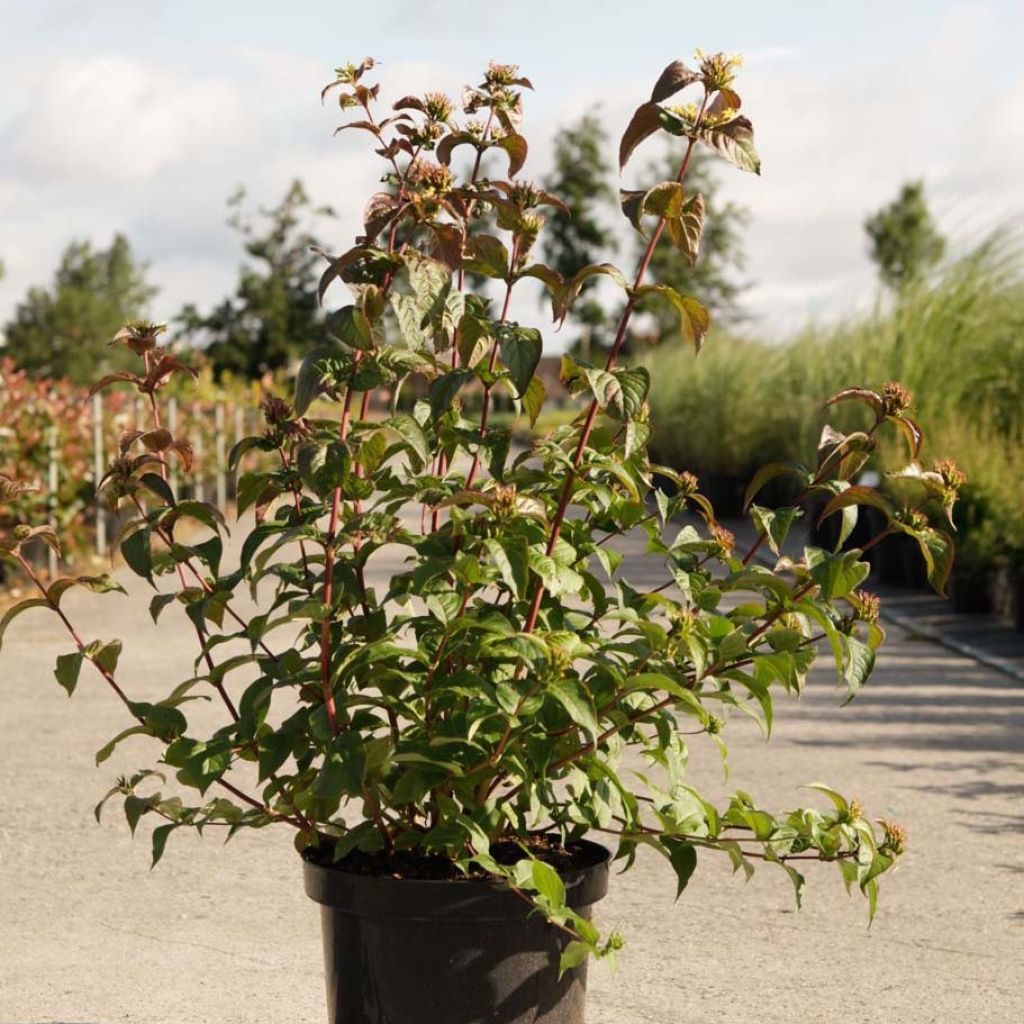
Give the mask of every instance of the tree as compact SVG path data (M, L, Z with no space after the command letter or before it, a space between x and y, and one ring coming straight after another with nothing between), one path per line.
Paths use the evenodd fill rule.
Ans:
M107 250L94 249L89 241L74 241L66 247L50 288L32 287L6 327L6 350L19 366L38 376L67 376L77 383L91 382L98 374L129 365L130 354L119 348L109 348L108 343L124 322L144 315L157 290L145 280L146 266L137 262L126 237L118 233Z
M602 218L603 207L613 212L616 196L612 183L612 166L606 158L608 139L597 114L591 111L573 124L559 130L555 138L554 167L543 183L546 190L562 198L569 212L558 209L549 217L543 244L544 261L566 277L570 277L583 267L604 258L617 247L610 217ZM603 336L609 314L592 293L596 278L585 281L580 300L573 306L572 317L583 327L575 347L601 346L611 342Z
M334 215L328 207L315 208L300 181L296 180L276 208L259 210L259 223L243 210L245 191L240 189L229 201L229 225L242 235L247 261L241 266L235 295L226 299L207 315L201 315L193 304L185 306L178 318L184 333L196 341L196 335L204 335L217 377L226 372L252 378L285 366L309 350L310 341L323 334L323 317L317 296L319 256L312 250L319 245L311 230L312 221Z
M686 195L703 195L705 211L697 261L692 263L683 250L678 248L666 232L655 248L648 274L650 283L666 284L686 295L699 295L717 323L735 321L741 316L736 302L745 285L735 275L746 266L742 242L742 231L750 217L745 207L721 199L719 184L713 168L714 157L696 149L687 172ZM637 308L655 317L655 339L674 337L678 330L678 314L666 303L656 299L643 302ZM678 171L679 155L675 150L650 166L643 180L649 183L674 180ZM650 234L636 237L637 250L643 252ZM651 229L649 221L644 230Z
M919 280L940 261L945 251L946 241L936 229L925 199L923 182L919 180L904 184L895 200L868 218L864 226L870 241L870 255L884 284L897 291Z

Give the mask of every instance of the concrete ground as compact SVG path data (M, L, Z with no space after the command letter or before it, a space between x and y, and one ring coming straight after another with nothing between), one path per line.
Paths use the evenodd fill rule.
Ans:
M786 876L765 866L745 885L722 860L704 854L687 892L673 905L674 879L653 854L614 882L598 918L628 937L615 973L598 964L591 968L589 1024L783 1024L944 1024L1024 1021L1024 689L1007 677L896 629L874 678L856 704L841 710L828 668L818 670L802 700L780 701L770 747L742 720L730 729L732 784L779 808L815 799L799 785L822 780L860 798L874 814L900 820L910 832L910 848L898 873L884 880L879 917L868 931L864 901L846 896L834 867L811 865L805 907L797 914ZM55 656L72 649L53 618L32 611L8 634L0 658L0 1023L5 1024L206 1024L295 1024L325 1020L317 907L305 897L288 830L240 834L225 847L216 836L173 835L163 862L151 872L147 821L134 842L115 805L98 826L91 809L118 773L151 764L152 745L130 740L97 771L95 749L126 725L121 709L99 680L86 672L70 703L51 675ZM169 609L158 633L148 621L146 588L133 584L131 598L72 595L65 604L87 638L125 639L120 677L135 698L155 698L189 675L192 653L188 626ZM724 791L716 754L698 743L693 750L694 778L714 791Z

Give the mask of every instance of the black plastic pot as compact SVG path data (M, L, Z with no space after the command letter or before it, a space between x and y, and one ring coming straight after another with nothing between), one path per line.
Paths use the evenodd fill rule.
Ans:
M444 881L397 879L360 875L304 862L305 893L321 905L329 1023L340 1024L584 1024L586 966L558 975L559 957L570 937L538 916L527 903L496 881L483 879ZM592 906L607 893L609 853L597 844L583 843L594 862L590 866L563 875L570 907L588 917Z

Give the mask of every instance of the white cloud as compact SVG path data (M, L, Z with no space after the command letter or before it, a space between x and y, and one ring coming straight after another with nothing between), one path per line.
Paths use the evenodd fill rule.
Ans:
M121 183L150 180L158 172L198 157L215 145L235 143L249 126L242 116L244 98L233 84L215 79L195 80L120 56L57 62L31 89L31 103L15 125L14 161L37 181L50 179Z
M156 313L166 317L186 301L213 302L232 287L241 247L225 222L224 200L237 184L245 184L256 205L275 203L293 178L302 178L316 201L333 205L340 215L328 244L337 248L358 229L360 211L380 172L364 136L353 132L330 136L343 117L336 108L321 109L316 94L330 70L313 56L240 44L223 52L222 67L199 74L182 64L158 63L117 55L64 58L38 70L23 60L16 65L17 88L0 103L0 253L9 275L0 285L0 322L29 284L48 279L64 244L72 237L89 237L104 245L116 229L129 234L162 290ZM950 9L899 63L822 68L798 45L752 47L740 82L765 164L761 179L723 167L724 193L751 209L747 276L756 283L745 300L756 331L788 330L810 314L840 313L874 293L873 273L866 258L862 222L867 213L889 199L904 179L923 177L935 209L949 231L991 223L1021 209L1020 180L1024 179L1024 78L1002 80L989 73L984 51L999 27L986 5L962 4ZM540 178L549 165L554 128L600 102L613 135L650 88L650 81L614 81L605 76L527 100L531 152L526 172ZM437 85L457 95L464 75L452 66L405 62L380 66L387 99ZM531 296L515 303L522 318L540 316ZM631 182L646 161L641 151L626 178Z

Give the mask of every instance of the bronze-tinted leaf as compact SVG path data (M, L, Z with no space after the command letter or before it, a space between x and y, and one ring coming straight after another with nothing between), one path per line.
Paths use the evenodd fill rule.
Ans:
M658 103L666 99L699 79L700 75L680 61L672 61L664 70L652 90L651 103Z
M730 110L735 112L739 110L742 104L741 98L737 93L730 89L722 89L716 94L714 98L708 106L705 113L711 117L718 116Z
M624 168L634 150L640 143L660 129L661 125L661 109L654 101L642 105L636 110L620 141L619 156L619 162L620 170Z
M393 105L393 110L412 109L422 112L424 111L424 106L422 100L412 95L407 95L396 101Z
M721 158L741 169L760 175L761 161L754 147L753 126L748 118L741 116L720 126L698 128L695 136Z
M127 371L117 371L104 376L89 389L88 395L90 397L109 385L116 382L126 382L131 383L137 387L142 387L144 381L140 377Z
M461 230L453 224L440 224L432 223L428 225L435 238L435 243L432 255L449 267L453 270L461 269L463 262L462 248L463 240L463 235Z
M509 155L509 177L515 177L519 173L526 161L528 152L527 140L521 134L508 134L495 143Z
M908 417L901 415L890 418L903 434L907 441L911 459L919 458L924 441L924 435L922 430L916 422Z
M695 264L698 257L705 215L705 202L702 194L697 193L684 201L682 210L678 217L668 221L669 232L674 242L683 252L691 266Z
M544 264L536 263L517 274L517 278L531 277L540 280L550 292L554 292L564 286L565 282L561 274L552 268Z
M190 442L184 439L176 439L168 446L168 450L174 452L181 462L183 471L187 473L191 470L193 462L193 448Z
M635 298L640 299L649 295L656 295L669 301L680 315L680 328L684 338L693 345L696 352L700 351L710 324L710 315L705 307L695 299L683 295L667 285L644 285L634 290Z
M819 523L835 512L852 505L869 506L877 509L885 514L888 519L894 515L894 508L891 502L881 492L874 488L863 486L852 486L845 489L831 499L825 507L819 518Z
M684 200L684 190L682 184L677 181L666 181L658 184L649 189L643 199L643 213L652 213L661 217L670 218L678 217L681 213Z
M610 263L603 263L589 265L583 268L552 294L553 317L556 322L564 321L573 303L580 293L586 280L594 276L603 275L609 277L624 290L629 288L629 284L619 269Z
M359 129L368 131L374 135L378 134L379 127L370 121L360 120L338 126L334 131L334 135L348 129Z
M365 235L370 242L375 238L401 213L402 205L395 195L384 192L378 192L371 196L364 209L363 216Z
M450 164L453 151L458 145L471 145L479 149L479 138L467 132L452 132L441 139L436 148L436 156L439 163L446 166Z
M646 194L645 190L620 190L619 195L620 206L623 213L629 220L636 230L642 232L642 216L643 200Z
M884 413L884 404L882 398L877 392L867 388L852 387L843 389L832 396L825 403L825 407L847 401L860 401L869 406L880 418Z
M145 447L152 452L158 452L166 450L173 441L173 437L169 430L165 428L160 428L143 433L140 438Z
M552 206L560 210L566 214L571 214L570 210L566 203L556 195L543 189L536 190L535 197L538 205L545 205Z

